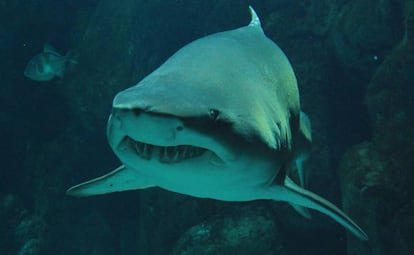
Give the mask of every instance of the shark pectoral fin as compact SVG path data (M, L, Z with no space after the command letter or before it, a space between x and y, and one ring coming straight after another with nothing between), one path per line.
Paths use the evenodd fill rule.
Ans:
M99 195L116 192L129 190L142 189L153 187L155 185L150 185L145 178L141 178L132 170L128 168L123 165L107 174L102 176L85 182L72 187L67 190L66 194L73 196L88 196Z
M288 178L287 177L283 185L274 185L270 195L272 199L279 201L284 201L298 205L316 210L330 217L342 225L361 240L368 240L368 236L355 222L342 211L337 207L330 202L323 198L315 194L300 187Z

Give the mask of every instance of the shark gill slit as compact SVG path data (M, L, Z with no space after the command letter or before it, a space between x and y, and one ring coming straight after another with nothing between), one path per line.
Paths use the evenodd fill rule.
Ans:
M121 144L127 144L128 147L134 151L136 155L143 159L150 160L154 157L158 157L158 160L162 163L167 163L169 164L181 162L181 161L193 158L198 157L204 154L208 150L203 148L189 145L167 146L159 146L138 141L135 140L128 136L126 136Z

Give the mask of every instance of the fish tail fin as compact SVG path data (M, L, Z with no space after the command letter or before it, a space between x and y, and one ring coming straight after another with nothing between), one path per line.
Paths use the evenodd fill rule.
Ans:
M56 70L55 75L61 79L63 79L65 74L65 70L63 67L62 69Z
M59 70L56 74L57 77L63 78L67 70L68 71L69 71L73 69L74 65L78 64L78 55L75 50L71 50L67 52L67 53L64 57L63 68Z
M69 50L65 56L65 62L68 64L76 64L80 63L78 61L78 54L73 50Z
M292 181L287 178L283 185L276 185L272 187L277 190L275 190L271 193L275 194L271 198L277 201L284 201L304 207L310 208L318 211L330 217L337 222L343 226L347 229L357 237L362 240L368 240L368 236L354 221L341 210L333 204L325 199L309 191L304 189L297 185Z

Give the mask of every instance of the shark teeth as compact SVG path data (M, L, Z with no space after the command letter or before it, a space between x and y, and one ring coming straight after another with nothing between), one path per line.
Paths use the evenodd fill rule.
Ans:
M182 161L188 159L200 156L207 150L205 149L189 145L169 146L157 146L149 144L136 141L129 139L136 154L142 158L148 160L152 159L154 157L158 157L158 160L163 163L174 163Z
M154 148L152 145L138 142L134 142L134 148L136 152L141 158L148 159L148 160L151 159L152 152Z

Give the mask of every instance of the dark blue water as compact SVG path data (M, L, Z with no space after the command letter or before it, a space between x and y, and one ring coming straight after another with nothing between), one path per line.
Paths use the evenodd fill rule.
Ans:
M330 254L351 255L412 254L414 233L413 172L414 132L413 95L414 45L412 39L414 8L410 1L334 1L326 0L270 1L202 0L162 1L130 0L57 1L41 0L15 1L8 0L0 2L0 135L1 139L0 198L0 255L44 255L143 254L147 255L192 254L326 255ZM326 216L313 211L311 221L298 216L287 204L272 201L228 202L195 198L155 188L87 198L75 198L64 195L68 187L116 168L120 164L106 141L106 123L111 110L112 100L116 93L135 84L164 62L172 54L191 41L210 34L247 25L250 20L248 5L253 6L260 17L265 34L279 45L288 57L297 76L302 108L311 118L313 142L310 158L305 165L308 188L342 208L368 233L370 241L359 241ZM32 57L41 52L45 43L52 45L63 55L70 50L76 53L78 64L68 68L63 79L56 78L46 82L33 81L22 75L26 65Z

